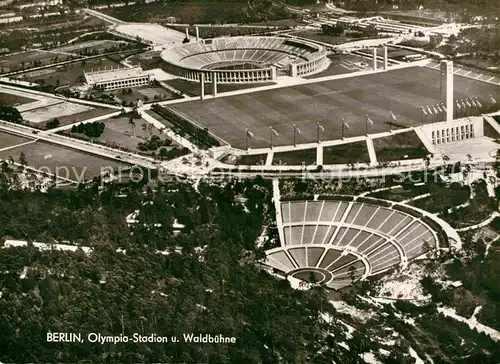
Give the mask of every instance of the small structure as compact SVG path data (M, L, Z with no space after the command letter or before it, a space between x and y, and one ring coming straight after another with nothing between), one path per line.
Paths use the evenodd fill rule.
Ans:
M84 76L87 84L95 89L103 91L107 91L125 88L129 88L147 85L149 85L152 80L151 75L143 71L141 67L135 67L133 68L122 68L106 70L101 70L93 72L84 72Z

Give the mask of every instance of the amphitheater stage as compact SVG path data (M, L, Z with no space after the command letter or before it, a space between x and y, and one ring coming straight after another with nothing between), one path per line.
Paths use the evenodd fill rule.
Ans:
M350 127L345 132L345 136L357 136L364 135L366 130L365 114L369 116L375 125L369 127L370 134L389 131L389 110L394 113L401 128L432 122L431 118L423 115L420 106L434 104L440 101L440 76L439 71L423 67L413 67L380 73L307 84L285 88L274 89L238 95L180 103L169 105L175 110L206 127L212 132L236 148L245 148L245 129L248 128L255 137L249 140L252 148L270 147L270 125L278 132L279 136L273 136L274 145L293 145L293 123L302 131L297 137L297 143L316 142L317 130L316 122L320 122L325 130L322 136L323 140L341 139L341 119L345 118ZM477 96L485 108L492 106L490 95L500 101L500 87L466 78L455 76L455 99Z

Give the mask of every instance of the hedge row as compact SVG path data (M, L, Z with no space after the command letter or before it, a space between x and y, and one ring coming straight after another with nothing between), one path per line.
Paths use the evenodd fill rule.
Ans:
M375 205L386 207L390 207L393 205L389 202L384 200L380 200L368 197L358 197L356 201L359 202L365 203L369 203Z
M427 216L423 216L421 220L437 233L438 238L440 247L449 247L449 242L447 234L445 232L439 223L436 222L431 218Z
M318 200L324 200L343 201L347 201L349 202L354 200L354 197L352 196L334 195L320 195L318 198Z

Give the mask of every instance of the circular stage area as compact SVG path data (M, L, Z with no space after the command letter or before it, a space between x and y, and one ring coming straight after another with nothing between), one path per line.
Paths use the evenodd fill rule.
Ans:
M334 200L302 201L293 201L281 202L277 220L280 233L281 246L267 251L267 256L264 264L284 274L307 282L322 283L331 288L338 289L347 286L360 279L379 274L397 266L406 266L409 261L422 255L427 251L448 245L448 237L441 225L445 222L408 205L394 204L383 200L365 199L340 196ZM446 230L452 228L446 225Z
M292 38L278 37L223 37L192 42L163 51L160 56L167 64L166 68L169 72L189 80L198 81L203 77L206 82L211 82L214 76L217 83L249 83L274 81L277 77L277 73L281 71L292 77L309 75L320 71L328 66L327 51L322 46L309 42Z

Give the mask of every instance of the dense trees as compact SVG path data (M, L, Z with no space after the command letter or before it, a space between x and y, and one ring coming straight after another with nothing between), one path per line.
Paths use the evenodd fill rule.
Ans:
M23 119L19 111L14 107L3 105L0 104L0 120L3 120L15 123L22 123Z
M173 183L161 185L155 190L132 185L112 185L98 193L98 183L70 191L51 190L48 194L0 189L0 235L39 241L63 240L94 247L94 252L88 255L82 252L40 251L30 246L23 248L0 249L0 263L3 267L0 282L2 289L0 327L1 362L72 362L82 359L93 362L177 362L181 361L271 363L304 362L305 358L312 355L321 363L327 358L345 362L342 351L319 353L326 330L341 339L345 328L335 323L327 323L319 318L321 295L318 291L302 293L292 290L286 281L276 280L252 264L244 263L242 259L252 250L271 202L270 183L261 179L242 183L200 184L198 194L188 185ZM197 345L185 342L160 344L47 344L45 336L48 331L80 332L85 335L90 332L98 332L104 335L156 334L181 338L183 333L210 333L237 337L236 345ZM129 227L125 224L124 215L138 209L137 223ZM172 229L174 217L186 227L181 235L174 235ZM155 253L156 250L167 251L168 255ZM24 270L27 274L23 280L20 275ZM125 249L127 253L117 252L118 248Z
M105 124L101 122L92 122L90 123L81 123L77 125L74 125L71 130L72 133L81 133L91 138L98 138L103 132L105 128Z

